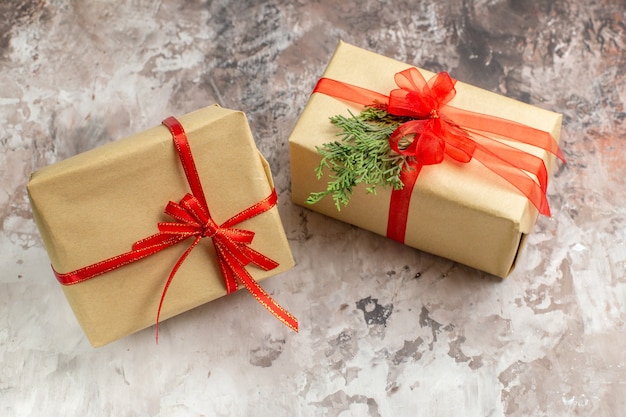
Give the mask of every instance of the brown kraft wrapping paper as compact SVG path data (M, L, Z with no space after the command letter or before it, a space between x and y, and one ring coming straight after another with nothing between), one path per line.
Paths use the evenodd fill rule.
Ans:
M507 276L513 268L526 235L531 232L539 213L528 199L505 181L476 161L461 165L445 160L441 164L423 167L411 197L405 244L433 254L441 256L501 277ZM329 118L337 114L349 115L348 111L357 114L362 110L362 106L313 92L289 139L292 177L292 198L295 203L329 216L382 235L386 235L391 190L378 187L376 195L367 193L363 184L355 189L348 206L337 210L330 195L312 206L305 201L310 193L326 190L327 175L318 180L314 171L322 159L315 147L336 140L339 129L330 123ZM413 66L340 42L327 68L322 76L386 94L397 87L394 82L394 74ZM512 120L550 133L558 141L560 134L562 116L458 81L456 87L457 94L449 104L459 108ZM516 143L508 143L544 159L550 173L554 164L554 156L538 148ZM419 69L427 80L435 74Z
M163 213L168 201L178 201L190 190L168 128L162 125L92 150L39 170L32 175L28 188L34 215L53 268L60 273L70 272L128 251L133 243L157 232L157 222L173 221ZM218 224L268 196L274 187L269 166L257 150L244 113L215 106L211 106L178 118L185 128L212 216ZM164 285L173 266L189 244L185 241L149 257L94 278L62 288L80 324L93 346L101 346L154 324ZM179 269L168 290L161 313L161 321L225 295L226 290L210 238L202 240ZM256 232L251 247L279 263L277 268L267 271L251 266L246 268L257 282L290 269L294 264L278 211L276 205L268 211L235 226ZM251 308L263 308L250 297Z

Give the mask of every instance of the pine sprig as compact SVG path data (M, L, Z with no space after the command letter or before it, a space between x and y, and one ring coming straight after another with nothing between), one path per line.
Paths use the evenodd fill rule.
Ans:
M330 122L342 130L337 135L341 139L315 148L323 158L315 171L318 179L322 177L325 169L330 171L330 180L325 191L311 193L307 200L307 204L315 204L328 195L332 195L337 211L348 204L354 189L358 184L363 183L367 185L366 192L375 194L378 186L400 189L404 186L400 180L400 173L407 162L405 157L392 151L389 144L389 137L398 126L410 119L391 115L383 108L373 107L368 107L358 115L351 113L349 117L338 115L330 118Z

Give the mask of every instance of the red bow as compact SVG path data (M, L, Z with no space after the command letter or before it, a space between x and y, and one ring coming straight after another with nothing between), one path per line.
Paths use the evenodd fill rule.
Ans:
M177 119L171 117L162 122L170 131L192 192L185 195L179 203L169 201L164 212L178 221L158 223L159 232L134 243L131 251L125 253L69 273L54 273L63 285L75 284L113 270L151 255L192 237L195 239L180 257L172 269L164 287L157 312L156 325L156 338L158 342L158 325L163 302L169 287L176 273L189 254L202 238L212 238L228 295L238 289L238 281L267 309L277 318L294 331L298 330L298 320L279 305L262 289L244 267L251 263L264 270L270 270L277 267L278 263L251 248L254 232L231 227L237 224L267 211L276 205L277 197L274 189L269 196L239 213L219 226L212 219L187 138L182 126Z
M456 94L455 85L456 81L444 72L437 74L427 82L417 68L411 68L395 74L395 82L399 88L392 90L388 96L360 87L327 78L319 79L314 91L362 105L383 105L390 114L414 119L399 126L390 137L390 146L392 150L407 157L408 167L401 172L400 178L404 186L401 190L392 190L387 236L400 242L404 242L410 197L422 166L440 164L446 156L464 164L475 159L517 188L544 215L550 215L549 207L546 197L548 174L543 159L500 142L495 137L508 139L542 148L564 160L563 156L555 140L549 133L509 120L452 107L448 103ZM528 173L535 174L537 182Z
M410 117L414 119L401 125L390 137L390 146L395 152L410 157L409 162L414 165L429 165L441 163L444 158L444 154L460 162L465 163L470 161L476 148L468 133L452 122L441 110L455 95L455 81L446 73L441 73L434 77L427 83L416 68L412 68L395 75L395 81L400 88L391 91L387 108L388 112L393 115ZM416 135L411 143L404 149L400 149L399 144L400 140L411 135Z

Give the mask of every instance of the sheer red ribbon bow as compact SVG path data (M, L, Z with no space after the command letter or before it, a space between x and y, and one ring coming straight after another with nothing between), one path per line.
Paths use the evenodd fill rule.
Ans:
M298 322L296 318L279 305L259 285L244 267L252 264L264 270L271 270L277 267L278 263L255 250L249 246L253 240L254 232L248 230L233 228L237 224L269 210L276 205L277 197L274 189L270 195L219 225L212 219L188 141L182 125L177 119L171 117L162 122L170 131L191 190L179 203L169 201L164 212L177 221L158 223L158 233L135 242L130 251L68 273L54 272L59 282L65 285L75 284L116 269L154 254L190 238L195 239L178 259L170 273L163 290L157 312L156 323L156 337L158 342L158 324L164 300L168 289L176 273L194 247L204 238L212 239L218 261L225 285L227 294L237 291L239 282L268 310L278 319L294 331L298 331Z
M392 150L407 157L408 167L401 172L402 190L392 190L387 231L387 236L404 243L411 194L422 167L441 163L445 156L461 163L467 163L473 158L507 181L525 195L541 214L551 215L546 197L548 174L543 159L496 140L492 136L535 146L545 150L565 161L557 143L549 133L509 120L452 107L447 103L456 95L455 82L445 71L437 74L427 82L417 68L410 68L395 74L395 82L399 88L392 90L388 96L357 86L326 78L321 78L313 91L358 104L383 106L390 114L413 118L397 128L390 137L390 146ZM404 138L413 138L407 146L401 146L400 141ZM528 174L536 176L537 182Z

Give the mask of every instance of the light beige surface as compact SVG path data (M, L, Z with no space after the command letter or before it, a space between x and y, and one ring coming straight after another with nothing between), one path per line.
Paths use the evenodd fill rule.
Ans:
M0 223L0 416L179 417L309 417L622 416L626 406L626 221L626 19L622 0L485 1L481 0L295 1L51 0L42 1L2 0L0 4ZM245 111L257 146L270 163L279 198L278 208L296 263L295 268L260 284L301 322L298 335L265 312L245 290L221 298L162 322L156 346L152 327L97 349L89 344L51 271L49 262L30 210L25 188L31 171L158 125L167 116L185 114L213 103ZM288 137L340 40L434 72L448 71L455 79L563 114L562 141L568 164L556 164L548 192L553 217L540 216L511 275L505 281L292 204Z
M476 161L465 164L456 164L446 159L442 164L424 167L417 181L411 198L405 243L416 248L466 264L501 277L508 275L517 256L522 236L531 232L537 218L537 211L525 196ZM338 114L358 113L362 107L319 93L313 93L290 137L290 148L292 179L292 196L295 203L382 235L386 233L391 190L380 187L376 195L366 193L364 185L357 187L349 204L338 212L330 196L313 206L305 203L310 193L325 190L329 172L318 181L315 170L322 158L315 148L336 139L337 128L331 125L329 118ZM396 87L393 75L411 66L410 65L340 42L323 76L386 94ZM535 107L462 83L456 83L457 95L449 104L459 108L510 119L550 133L559 141L562 115ZM543 158L547 166L552 167L554 156L537 148L523 146L524 150ZM425 79L432 77L434 73L424 72Z
M35 216L55 270L64 274L130 251L133 243L158 232L157 222L174 220L162 214L168 201L178 201L190 190L169 131L165 126L159 126L86 152L40 170L33 174L28 187ZM187 134L212 217L218 225L269 195L273 186L266 163L258 153L243 113L212 106L194 112L179 118ZM161 295L170 270L193 240L189 239L142 260L77 284L62 287L84 331L95 346L102 345L154 324ZM161 314L163 320L225 295L226 291L211 240L204 239L191 253L178 271L168 290ZM292 268L293 262L277 210L273 208L267 212L241 223L235 227L255 231L255 238L251 246L280 264L276 269L267 272L253 266L248 269L257 282Z

